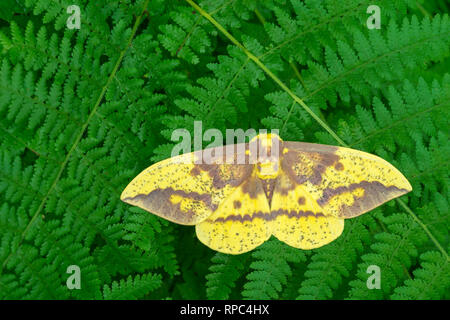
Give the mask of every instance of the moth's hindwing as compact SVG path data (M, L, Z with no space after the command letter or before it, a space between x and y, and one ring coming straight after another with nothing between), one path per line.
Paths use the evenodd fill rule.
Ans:
M284 172L280 172L272 199L271 210L273 235L282 241L294 247L304 249L311 249L323 246L339 237L343 230L344 226L344 219L324 214L323 210L317 203L315 198L307 192L304 186L299 184L295 184Z
M245 181L227 198L223 202L219 207L216 212L200 223L196 225L196 234L200 241L211 248L217 251L230 254L240 254L251 250L260 245L270 237L271 233L270 210L269 205L260 180L256 177L255 170L252 175Z
M153 165L143 171L126 187L121 196L121 200L139 207L173 222L186 225L194 225L202 221L215 212L221 203L251 174L253 166L247 165L226 164L218 160L218 164L196 164L199 152L193 152L164 160Z

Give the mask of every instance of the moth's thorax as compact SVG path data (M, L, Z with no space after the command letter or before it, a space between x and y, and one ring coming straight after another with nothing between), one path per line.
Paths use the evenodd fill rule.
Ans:
M270 161L270 160L266 162L258 162L257 165L257 176L262 179L273 179L277 177L279 172L279 166L280 168L279 160L277 161Z
M250 153L251 157L256 165L257 176L261 179L273 179L277 177L279 172L280 166L280 151L282 147L282 140L278 135L274 134L259 134L250 141Z

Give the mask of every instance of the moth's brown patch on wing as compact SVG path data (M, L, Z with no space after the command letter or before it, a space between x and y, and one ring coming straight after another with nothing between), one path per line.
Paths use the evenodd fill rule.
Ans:
M288 195L289 191L293 190L295 189L295 185L293 184L292 183L291 187L280 187L279 190L280 194L284 196Z
M279 216L286 216L290 218L296 218L312 216L319 217L324 216L322 212L315 213L311 211L295 210L289 210L279 209L268 213L264 213L260 211L256 212L251 215L229 215L226 217L222 217L215 220L215 222L219 222L221 223L229 221L237 221L242 222L247 221L251 221L257 218L265 219L263 220L270 221L275 220Z
M305 203L305 197L299 197L298 199L298 203L301 205L304 205Z
M228 185L235 187L239 185L250 176L253 170L253 165L249 165L249 157L246 152L249 148L248 143L241 143L239 144L227 145L219 147L210 148L193 152L196 159L201 159L201 163L196 163L191 172L192 175L197 175L203 172L207 172L212 179L212 184L215 189L221 189Z
M339 171L345 170L344 169L344 167L342 163L341 162L337 162L334 166L335 169Z
M291 210L280 209L276 210L273 210L270 215L271 220L272 220L279 216L286 216L290 218L298 218L303 217L314 216L318 217L320 216L324 216L323 213L319 212L315 213L311 211L307 210L308 211L298 210Z
M264 191L263 189L259 187L261 185L253 183L249 183L249 181L245 181L242 185L242 192L249 195L251 199L256 199L258 196L259 195L263 193Z
M293 151L297 151L321 153L335 153L340 147L330 145L326 145L313 143L300 142L292 141L283 141L283 148L287 148L289 150Z
M233 204L234 208L237 209L241 208L242 205L240 201L239 200L235 200Z
M308 181L314 185L318 185L322 183L323 179L323 175L327 168L334 165L339 161L340 157L333 153L339 148L332 146L327 146L304 143L284 142L284 147L288 150L284 155L282 163L282 168L286 173L290 177L298 184L303 184Z
M394 186L385 186L381 183L377 181L370 182L366 181L361 181L363 182L350 184L349 186L341 186L334 189L330 188L325 189L321 198L317 200L318 204L322 206L328 202L332 197L346 192L350 192L358 188L361 188L365 190L365 195L373 195L393 192L394 191L407 192L407 190L398 188Z
M197 208L200 204L197 202L201 202L213 211L217 210L217 205L212 204L211 195L207 193L203 194L200 194L196 192L186 192L182 190L175 190L171 188L164 189L157 189L152 191L148 194L139 194L133 197L124 198L123 200L132 204L139 204L151 212L158 212L165 211L165 218L170 220L177 221L188 224L193 220L196 214ZM195 200L191 203L191 207L187 210L181 210L180 203L174 203L170 200L172 196L179 196L186 199Z
M200 174L201 172L200 168L198 166L194 166L190 172L190 173L192 176L196 176Z
M243 165L235 164L237 165L227 164L214 165L206 164L198 164L197 167L200 171L207 171L212 180L213 187L217 189L221 189L228 185L235 187L241 183L251 175L253 167L249 165Z
M264 213L260 211L259 211L257 212L256 212L251 215L248 214L244 215L229 215L225 217L220 217L215 219L214 222L217 223L223 223L229 221L237 221L242 222L255 220L253 219L257 218L261 218L267 221L270 220L270 216L268 213ZM210 220L205 220L208 221Z
M395 186L386 186L377 181L370 182L366 181L362 181L359 183L353 183L348 186L342 186L335 188L326 188L323 192L322 197L317 200L317 203L322 206L326 205L333 197L345 193L351 192L360 188L364 190L364 194L360 197L354 197L354 201L352 205L343 204L340 208L340 216L344 218L347 217L353 217L372 209L381 204L400 195L408 192L409 190L399 188Z
M295 190L296 186L295 182L291 179L284 175L277 177L275 185L275 190L276 188L278 193L279 193L283 196L287 196L291 191Z
M267 200L268 198L269 206L270 206L276 182L276 179L262 179L261 181L263 189L265 193Z

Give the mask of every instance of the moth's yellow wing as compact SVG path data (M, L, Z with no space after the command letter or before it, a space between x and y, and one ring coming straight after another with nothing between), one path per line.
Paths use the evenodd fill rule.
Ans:
M322 246L334 240L342 233L344 226L344 219L358 216L392 199L407 193L412 189L408 181L399 171L386 161L371 154L347 148L296 142L284 142L283 147L280 172L271 202L271 214L273 218L273 234L279 239L297 248L310 249Z
M210 164L197 164L201 151L186 154L170 158L157 163L142 171L138 176L134 178L121 194L121 200L141 208L175 223L190 225L198 224L218 209L220 203L230 195L244 181L251 175L253 165L235 164L237 157L242 150L235 145L235 158L227 163L221 158ZM225 156L224 147L213 148Z
M318 205L315 198L309 194L305 187L292 181L282 170L278 177L271 203L272 230L274 236L291 246L302 249L313 249L325 245L339 237L343 230L344 226L344 219L331 216L324 215L322 208Z
M400 196L412 190L410 183L395 167L381 158L371 154L348 148L297 142L283 142L283 157L281 163L282 170L294 182L294 186L301 185L307 195L314 200L324 215L340 218L350 218L358 216L392 199Z
M255 171L251 176L229 196L223 202L219 207L216 212L200 223L196 225L196 233L199 240L209 247L217 251L229 254L240 254L251 250L260 245L270 237L271 233L270 211L268 201L265 195L261 182L256 176Z

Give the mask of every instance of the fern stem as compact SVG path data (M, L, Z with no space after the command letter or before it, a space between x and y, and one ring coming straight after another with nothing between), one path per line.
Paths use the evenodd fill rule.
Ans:
M240 68L234 76L230 81L227 86L223 91L214 104L208 112L206 116L207 120L209 118L214 110L218 104L224 97L233 84L239 77L239 76L241 73L245 68L249 61L248 57L245 62L242 64Z
M388 229L386 227L383 222L379 218L375 217L375 221L380 225L382 229L385 233L389 233ZM403 263L400 263L404 272L408 277L409 279L413 279L408 271L408 270ZM392 256L394 255L391 255L391 257L390 261L392 260ZM396 249L397 250L398 246ZM390 266L390 263L389 264Z
M239 48L271 78L287 93L291 96L292 99L303 107L310 115L313 118L341 145L345 147L349 147L319 116L315 114L313 110L300 98L296 95L274 74L261 62L259 58L254 55L247 49L235 38L219 23L209 14L205 11L192 0L186 0L189 4L201 14L205 18L209 21L233 43ZM428 236L445 257L448 259L448 255L447 253L425 225L417 216L402 200L397 198L396 201L404 208L407 213L411 215L416 222L422 227Z
M296 101L292 101L294 102L292 103L290 108L289 109L288 113L286 117L287 119L290 118L291 115L296 103ZM284 122L281 128L280 129L280 133L283 134L284 130L285 126L286 128L287 122L288 121L284 121Z
M36 220L42 210L43 209L48 198L55 188L62 175L63 172L73 152L74 152L82 138L91 120L95 114L100 104L103 99L107 89L114 78L126 53L131 45L133 39L136 33L138 27L146 10L150 0L146 0L144 4L142 12L136 20L126 46L121 52L115 65L94 106L76 139L66 156L51 186L41 202L38 208L22 233L19 244L16 249L16 252L22 243L27 233ZM1 274L10 258L14 254L11 252L1 265L0 274Z
M255 14L260 22L264 25L265 21L265 19L257 8L254 9Z
M417 1L416 0L416 5L420 11L421 11L423 15L429 18L432 18L432 15Z
M289 64L293 70L296 76L306 91L309 92L309 91L296 65L294 62L290 62Z
M195 23L191 28L187 35L185 37L180 45L176 51L175 55L178 56L184 46L194 31L195 29L198 25L201 20L201 17L198 17Z

